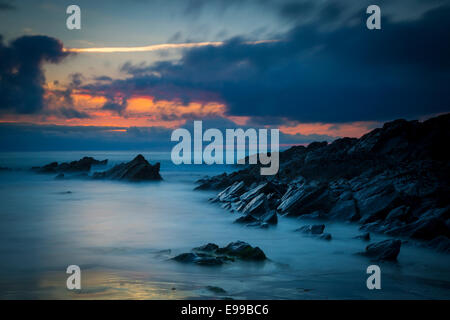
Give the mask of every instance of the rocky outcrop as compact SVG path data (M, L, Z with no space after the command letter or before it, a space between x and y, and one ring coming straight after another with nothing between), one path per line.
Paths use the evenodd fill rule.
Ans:
M242 241L230 242L226 247L219 247L218 245L211 243L192 249L192 252L187 253L183 253L174 257L173 260L184 263L192 263L207 266L215 266L234 261L238 259L250 261L262 261L266 260L266 256L262 250L258 247L253 247L247 243Z
M224 190L212 201L222 203L230 211L244 214L243 218L237 218L238 222L255 223L260 221L259 217L269 212L274 211L283 216L316 218L349 221L361 224L363 230L416 239L428 246L438 246L444 249L450 236L450 156L446 149L450 136L450 113L423 122L400 120L387 123L381 128L376 129L359 138L346 138L338 139L329 144L325 142L314 142L307 146L296 146L280 153L280 168L277 176L260 176L258 165L248 165L243 169L232 173L199 180L198 189L215 189Z
M61 173L72 173L89 172L94 165L106 165L108 161L107 159L103 160L97 160L91 157L84 157L77 161L68 162L64 162L60 164L57 162L53 162L48 164L41 167L33 167L32 170L38 173L58 174Z
M366 251L362 254L374 260L387 260L392 261L396 260L399 253L400 253L401 241L399 240L386 240L371 244L366 247Z
M142 155L138 155L131 161L127 163L123 163L115 166L107 171L101 172L95 172L92 177L95 179L108 179L115 180L138 181L142 181L163 180L159 173L160 169L160 163L156 163L155 165L151 165Z

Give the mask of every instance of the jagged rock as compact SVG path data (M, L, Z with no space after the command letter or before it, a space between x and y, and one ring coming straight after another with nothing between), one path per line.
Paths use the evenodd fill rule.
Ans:
M393 221L395 220L406 221L410 212L410 208L408 206L402 205L390 211L386 217L385 221Z
M351 220L354 216L358 214L357 208L354 199L349 199L351 200L341 200L336 203L330 211L327 216L330 218L347 220Z
M219 247L219 246L213 243L209 243L205 245L199 247L193 248L193 251L213 252L215 252Z
M275 211L271 211L266 214L262 216L261 215L261 220L265 223L274 225L278 223L278 219L277 214Z
M268 208L266 195L262 193L261 193L250 201L244 208L242 211L245 214L249 214L256 215L261 214L266 212Z
M371 244L366 247L366 251L363 254L375 260L396 260L399 253L400 252L401 242L400 240L385 240L375 243Z
M290 196L282 198L280 204L277 209L281 213L291 216L297 216L313 212L317 210L321 210L328 211L331 205L328 192L326 186L304 185L295 191L290 191Z
M387 232L392 235L397 234L401 234L409 236L413 238L424 240L429 240L433 239L438 236L443 236L450 237L450 231L447 225L442 219L434 217L429 218L425 217L409 224L391 229Z
M444 253L450 253L450 240L448 237L444 236L439 236L428 242L428 246L437 250Z
M242 241L230 242L226 247L220 247L213 243L209 243L206 245L195 248L193 248L193 252L179 254L172 259L178 262L185 263L192 263L205 266L215 266L220 265L226 262L232 262L236 259L257 261L261 261L266 259L264 252L258 247L253 247L247 243Z
M218 194L218 200L222 202L227 201L231 201L235 198L238 198L245 190L245 185L243 181L239 181L241 182L236 182Z
M216 250L217 253L235 257L245 260L257 260L257 261L266 259L264 252L258 247L253 247L247 243L242 241L237 241L235 242L229 243L226 247Z
M60 164L57 162L53 162L46 165L42 167L34 167L31 169L39 173L59 173L82 172L90 172L92 165L106 165L108 160L104 160L100 161L95 159L91 157L85 157L77 161L73 161L69 163L65 162Z
M423 122L398 120L387 123L381 128L375 129L358 139L354 138L338 139L329 144L325 142L313 143L307 146L295 146L280 153L280 169L275 177L260 177L258 165L248 165L242 170L229 174L206 179L202 183L225 188L237 182L244 181L246 191L241 194L238 199L232 198L232 208L237 211L243 211L252 200L258 203L261 215L275 208L279 214L290 216L312 215L315 213L328 219L342 219L363 224L363 230L415 238L428 241L440 236L448 237L450 226L449 218L450 198L450 154L445 147L450 139L450 112ZM269 181L279 191L267 190ZM265 199L260 194L267 195Z
M316 235L321 234L322 234L325 228L325 225L323 224L319 224L317 225L309 225L303 226L295 230L295 231L299 231L303 233Z
M240 196L240 200L243 201L247 202L262 193L265 194L270 194L272 193L277 194L281 196L280 187L276 186L274 183L270 182L263 182L257 186L253 188L252 188Z
M384 219L391 210L399 205L401 205L402 201L398 193L394 190L392 186L388 187L385 186L383 190L379 193L372 195L367 198L361 196L360 194L356 196L359 212L362 216L361 223L368 223Z
M94 179L105 179L118 180L139 181L162 180L162 179L159 173L160 168L160 164L151 165L142 155L138 155L131 161L127 163L123 163L115 166L107 171L101 172L95 172L93 176Z
M370 233L367 232L367 233L362 234L355 237L354 238L354 239L358 239L366 241L370 241L371 237L370 238Z

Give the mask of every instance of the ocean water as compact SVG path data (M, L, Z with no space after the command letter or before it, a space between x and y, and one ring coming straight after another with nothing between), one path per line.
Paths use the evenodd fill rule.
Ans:
M281 217L277 226L264 230L250 228L232 223L238 216L206 201L216 192L194 191L195 181L205 175L217 174L235 169L227 166L174 166L168 153L141 153L152 163L160 161L163 181L143 183L79 180L54 180L53 175L36 174L26 169L55 161L71 161L86 156L110 160L109 166L132 159L139 152L89 152L0 153L0 166L16 169L0 172L0 299L220 299L224 298L245 299L450 299L450 256L404 243L396 263L377 263L357 254L365 249L366 243L352 238L360 233L357 225L344 223L326 223L326 231L332 234L333 240L328 242L292 231L309 221ZM261 248L270 259L264 263L255 263L238 261L218 267L209 267L181 264L171 260L175 255L210 242L222 245L241 239ZM70 265L77 265L81 267L82 290L69 291L66 287L66 268ZM381 290L368 290L366 286L366 268L373 263L381 267ZM210 291L211 286L222 288L225 292ZM381 235L372 235L373 241L384 239Z

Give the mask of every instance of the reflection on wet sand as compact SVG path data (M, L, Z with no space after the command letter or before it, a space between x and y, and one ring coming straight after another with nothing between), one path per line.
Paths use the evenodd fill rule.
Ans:
M136 272L117 272L113 270L90 270L82 272L82 286L80 290L68 290L66 287L66 280L69 275L62 272L46 272L39 280L39 289L42 293L41 299L81 299L85 300L96 299L131 299L135 300L176 299L184 299L191 294L187 291L178 289L175 283L148 280L148 275Z

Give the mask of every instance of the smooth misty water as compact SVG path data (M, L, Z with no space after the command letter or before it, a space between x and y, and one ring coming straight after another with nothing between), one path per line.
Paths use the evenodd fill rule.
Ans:
M0 172L0 299L29 298L89 299L94 298L172 299L190 298L297 299L334 298L393 299L450 298L450 256L403 244L397 263L380 263L382 274L382 291L369 291L366 287L366 269L372 262L356 253L364 250L366 243L351 238L360 233L357 226L343 223L327 223L326 231L334 235L331 242L315 239L292 231L308 221L281 218L277 226L266 230L253 229L231 223L237 216L207 202L214 192L193 191L195 180L207 174L216 174L230 168L199 166L173 166L168 154L142 153L152 162L161 161L162 182L137 183L79 180L55 181L52 175L40 175L25 171ZM219 267L207 267L179 264L168 259L179 253L188 251L193 247L212 242L222 245L240 239L262 248L270 259L264 263L237 262ZM112 164L133 159L137 152L49 152L45 153L0 153L0 166L25 168L50 162L76 160L86 155L101 159L108 158ZM67 265L78 264L82 270L82 290L78 292L68 291L65 286ZM218 294L208 290L206 286L217 286L226 290L227 294Z

